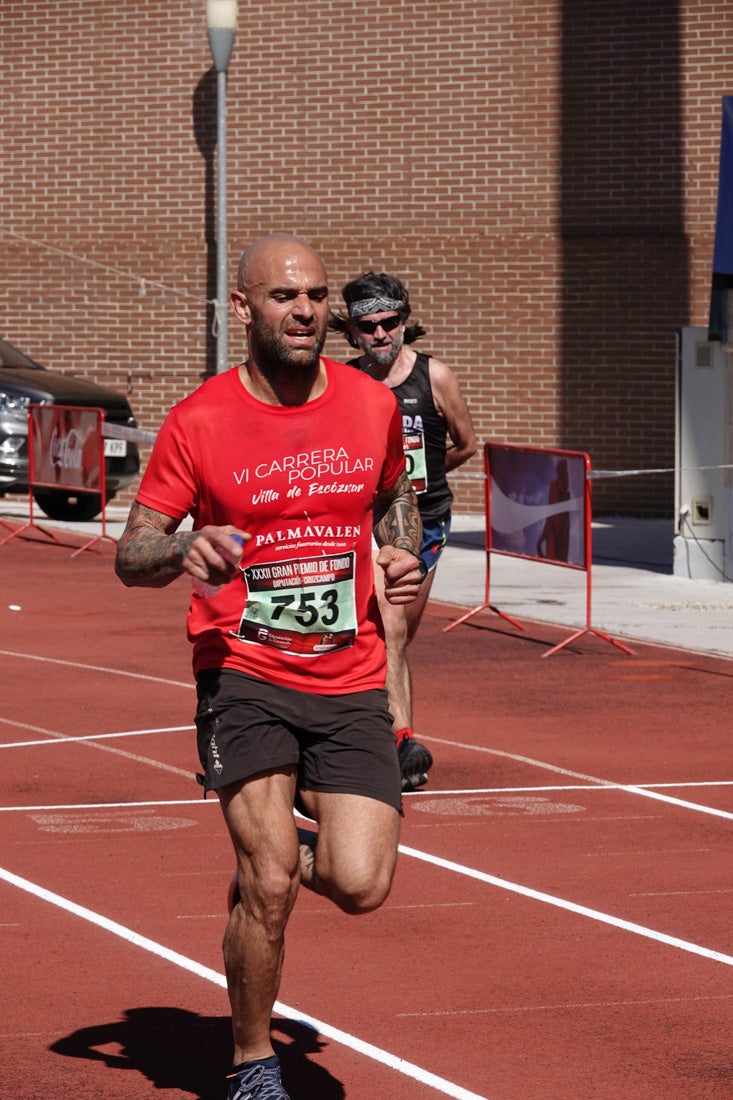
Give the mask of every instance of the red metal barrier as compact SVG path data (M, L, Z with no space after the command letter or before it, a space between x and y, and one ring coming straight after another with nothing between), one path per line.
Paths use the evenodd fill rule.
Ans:
M106 533L106 471L103 433L104 409L61 405L31 405L28 415L29 507L29 520L3 539L0 545L30 529L38 530L55 541L60 541L53 531L36 523L34 519L33 488L61 489L74 493L92 493L101 495L102 505L101 519L102 533L90 539L70 555L74 557L101 540L117 541Z
M508 555L584 571L586 575L586 625L545 653L544 657L554 654L589 632L633 655L633 650L591 625L592 597L592 542L590 460L586 453L506 444L486 443L484 448L486 525L485 530L486 573L484 602L446 626L444 632L466 621L482 610L488 609L518 628L525 629L521 623L492 604L490 600L491 554Z

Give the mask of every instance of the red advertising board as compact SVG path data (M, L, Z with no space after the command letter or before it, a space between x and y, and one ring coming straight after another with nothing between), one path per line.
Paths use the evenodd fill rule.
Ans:
M107 499L106 487L105 444L103 433L104 411L99 408L56 405L31 405L28 412L28 443L29 521L14 530L1 541L0 545L32 529L41 531L55 542L61 541L54 532L35 523L33 507L33 489L39 487L46 489L56 489L74 496L78 494L98 494L101 499L101 534L93 536L72 554L74 558L101 540L117 541L106 533L105 507ZM123 446L118 439L109 442Z
M588 528L586 472L590 465L588 457L585 453L533 447L490 443L486 445L486 465L488 481L488 549L495 552L549 561L555 564L587 569Z
M103 411L99 409L54 405L33 405L29 411L32 427L31 471L31 483L38 486L67 489L72 491L101 493L103 489L104 465L102 434Z
M582 452L508 444L485 443L484 450L486 526L485 534L486 578L484 602L443 628L447 632L487 608L519 629L524 629L523 625L490 602L491 554L503 554L572 568L586 572L586 625L542 655L551 656L586 634L593 634L631 654L631 649L591 625L592 559L591 539L590 458Z

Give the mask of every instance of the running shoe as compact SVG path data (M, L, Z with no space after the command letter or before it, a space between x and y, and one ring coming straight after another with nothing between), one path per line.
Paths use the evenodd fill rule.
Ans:
M291 1100L282 1084L279 1062L274 1059L269 1059L275 1064L267 1065L259 1063L241 1070L228 1078L229 1088L227 1100Z
M402 779L402 791L408 791L417 789L427 783L427 774L433 763L432 755L427 748L418 742L412 737L406 737L401 740L397 747L398 758Z

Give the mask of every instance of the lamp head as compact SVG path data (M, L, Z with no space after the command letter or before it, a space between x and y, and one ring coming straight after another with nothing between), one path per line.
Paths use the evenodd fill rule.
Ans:
M206 17L208 37L213 61L217 72L226 72L233 48L237 25L238 4L237 0L206 0Z

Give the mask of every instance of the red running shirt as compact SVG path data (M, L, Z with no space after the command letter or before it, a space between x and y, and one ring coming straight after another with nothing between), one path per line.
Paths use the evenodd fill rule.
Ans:
M405 467L400 413L390 389L342 364L322 358L327 374L327 388L316 400L297 407L272 406L256 400L244 389L237 368L213 377L171 410L159 433L137 495L140 504L177 519L192 515L195 527L230 524L253 535L244 547L240 575L210 600L192 595L187 622L195 670L229 667L287 687L318 694L344 694L384 686L386 658L374 587L371 550L374 493L393 487Z

